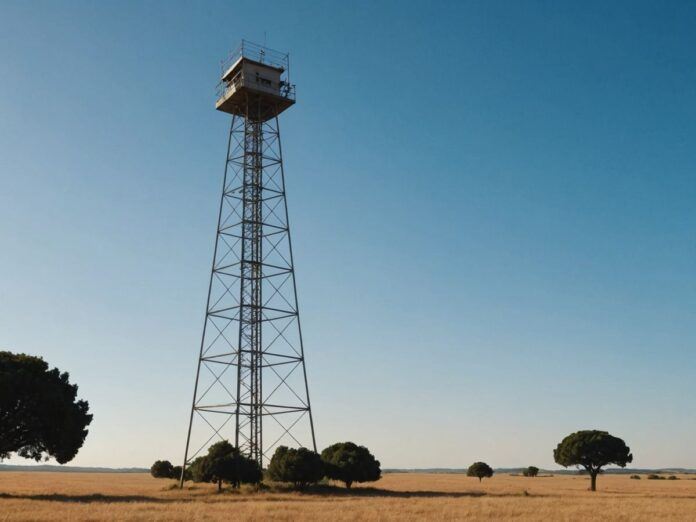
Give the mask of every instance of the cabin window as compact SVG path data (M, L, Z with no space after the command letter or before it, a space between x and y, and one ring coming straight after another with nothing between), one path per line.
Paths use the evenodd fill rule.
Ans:
M257 72L255 76L256 76L256 83L260 83L262 85L270 87L272 86L272 81L269 79L260 76L258 72Z

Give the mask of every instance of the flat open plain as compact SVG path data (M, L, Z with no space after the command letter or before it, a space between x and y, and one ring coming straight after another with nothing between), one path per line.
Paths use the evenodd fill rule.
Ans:
M94 473L0 472L0 520L221 520L225 519L268 520L413 520L425 519L450 520L466 518L493 520L505 519L526 520L696 520L696 480L691 480L693 476L683 475L677 480L634 480L624 475L599 476L597 493L587 492L588 478L569 475L529 478L500 474L479 484L478 480L458 474L429 474L399 473L385 474L381 480L366 487L355 487L350 493L343 490L310 493L245 491L216 493L214 486L187 483L185 490L170 489L174 481L154 479L144 474Z

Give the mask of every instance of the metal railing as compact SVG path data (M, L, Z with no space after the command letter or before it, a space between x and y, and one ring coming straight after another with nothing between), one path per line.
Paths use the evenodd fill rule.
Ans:
M231 53L229 57L221 62L221 68L223 73L240 58L244 57L270 66L282 68L285 72L289 74L289 53L284 53L250 42L246 40L242 40L239 46Z
M216 89L217 99L223 98L230 90L236 90L245 87L255 89L259 91L289 99L295 101L295 85L283 80L280 81L278 88L260 82L258 77L251 78L245 75L242 69L234 77L227 81L219 82Z

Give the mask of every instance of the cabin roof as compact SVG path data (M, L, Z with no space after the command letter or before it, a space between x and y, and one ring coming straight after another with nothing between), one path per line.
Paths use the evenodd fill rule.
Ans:
M272 65L251 59L244 56L239 57L225 72L222 77L222 81L229 80L235 74L237 70L241 68L242 63L248 63L256 65L262 67L274 70L280 73L284 72L285 69L282 67Z

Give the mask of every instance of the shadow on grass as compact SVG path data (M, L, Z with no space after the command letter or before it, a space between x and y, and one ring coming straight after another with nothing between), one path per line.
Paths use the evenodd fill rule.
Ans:
M350 489L335 486L325 485L316 485L300 491L280 486L274 487L268 490L269 492L280 493L300 493L301 495L343 498L378 497L391 498L453 498L476 497L500 497L525 496L524 492L516 493L491 493L483 491L446 491L424 490L401 491L371 487L357 487Z
M350 489L344 488L325 486L327 487L318 487L309 489L303 493L325 496L340 497L375 497L398 498L430 498L447 497L451 498L470 497L477 497L486 496L488 493L476 491L451 492L428 490L399 491L370 487L359 487Z
M89 503L137 502L167 503L182 500L169 499L138 495L110 495L98 494L80 495L58 494L16 494L0 493L0 499L15 499L62 502Z
M228 498L240 501L253 501L257 495L264 494L264 501L278 501L309 500L313 497L331 497L344 499L374 497L407 499L412 498L434 498L499 497L524 496L524 493L491 493L480 491L449 492L428 490L400 491L369 487L358 487L350 489L334 486L318 485L298 491L289 487L275 486L259 491L250 490L243 492L226 490L221 493L212 493L195 497L181 497L171 498L140 495L118 495L96 494L80 495L58 494L20 494L0 493L0 499L14 499L74 503L155 503L162 504L188 502L203 502L219 495L235 494ZM280 497L274 498L272 494L297 494L297 498Z

